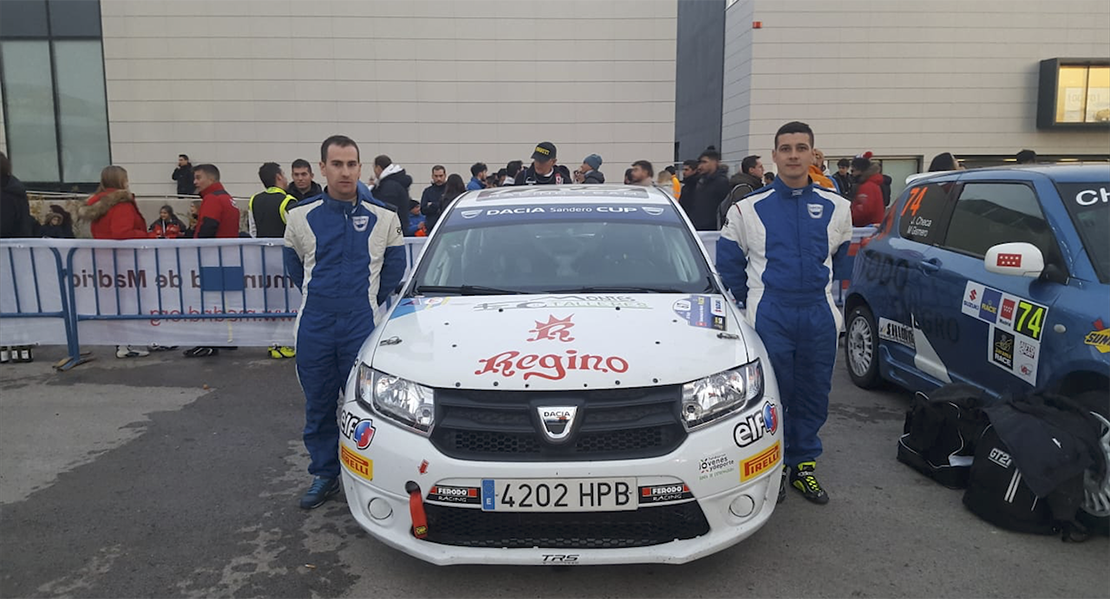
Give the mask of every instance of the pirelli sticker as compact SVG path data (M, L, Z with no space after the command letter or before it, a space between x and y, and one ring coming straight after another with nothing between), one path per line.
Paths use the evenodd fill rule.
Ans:
M344 444L340 444L340 454L341 462L350 470L355 474L366 480L373 480L373 461L360 455L355 451L349 448Z
M741 467L740 479L742 483L750 480L771 469L779 463L782 457L781 450L781 442L776 441L774 445L754 456L743 461Z

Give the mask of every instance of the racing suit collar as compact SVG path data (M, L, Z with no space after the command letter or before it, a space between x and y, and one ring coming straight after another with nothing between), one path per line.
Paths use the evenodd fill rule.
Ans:
M782 197L799 197L807 193L813 186L813 182L811 178L807 179L807 186L800 188L793 188L786 185L781 179L776 177L770 186Z

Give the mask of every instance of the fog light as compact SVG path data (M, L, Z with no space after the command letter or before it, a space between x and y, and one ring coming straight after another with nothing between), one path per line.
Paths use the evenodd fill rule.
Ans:
M388 501L381 498L373 498L368 504L368 510L371 517L376 520L383 520L389 518L392 514L392 508Z
M730 512L735 516L741 518L745 518L749 516L753 513L755 506L754 500L749 495L740 495L733 500L729 507Z

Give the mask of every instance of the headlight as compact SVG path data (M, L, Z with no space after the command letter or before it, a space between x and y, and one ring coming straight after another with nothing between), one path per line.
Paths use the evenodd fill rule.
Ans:
M682 420L687 430L694 429L757 402L763 395L763 373L759 359L745 365L683 385Z
M374 411L418 432L428 434L434 423L435 408L434 390L407 380L376 371L365 364L360 364L359 373L359 391L360 401L366 406L371 406Z

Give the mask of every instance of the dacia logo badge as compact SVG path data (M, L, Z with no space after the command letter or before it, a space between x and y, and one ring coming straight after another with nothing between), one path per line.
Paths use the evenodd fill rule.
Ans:
M816 219L821 218L823 214L823 210L824 206L820 204L815 204L811 203L807 205L809 214L811 218Z
M536 408L542 425L542 429L548 441L557 442L566 439L572 430L578 408L574 406L550 406Z

